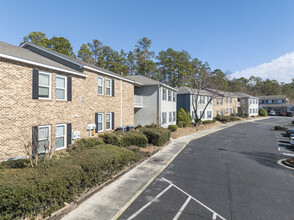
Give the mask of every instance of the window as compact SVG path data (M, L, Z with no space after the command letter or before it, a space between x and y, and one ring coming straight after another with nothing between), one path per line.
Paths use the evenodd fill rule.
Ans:
M230 113L229 112L228 108L226 108L226 114Z
M39 73L38 91L38 97L42 99L51 99L51 75L50 73L40 72Z
M172 112L169 112L169 122L172 122Z
M229 98L227 96L226 98L226 103L230 102L229 101Z
M98 117L97 115L98 119L97 122L98 120L98 132L104 131L103 130L103 120L104 116L103 118L104 114L102 113L98 113Z
M66 148L66 125L64 124L59 124L57 125L56 126L56 149L61 149Z
M205 104L205 96L200 96L200 104Z
M111 130L111 113L106 113L106 130Z
M232 112L232 108L230 108L230 115Z
M195 111L192 111L192 119L195 119Z
M202 119L205 119L205 112L202 117ZM200 111L200 118L201 116L203 112L204 111Z
M168 90L168 101L171 101L171 92L172 91Z
M173 102L176 102L176 92L173 92Z
M230 103L232 103L232 97L230 97Z
M225 115L224 114L222 110L221 112L221 116Z
M106 94L107 96L111 96L111 80L110 79L106 79Z
M176 121L176 112L173 112L173 121Z
M166 116L167 116L166 112L162 112L162 123L165 124L166 124L167 120L166 122Z
M39 153L44 153L46 148L47 151L50 148L51 144L51 126L49 125L45 125L43 126L39 126L38 129L38 141Z
M56 99L59 100L66 100L66 77L62 76L56 76Z
M166 90L167 89L163 88L163 92L162 99L164 101L166 101Z
M217 98L217 105L223 105L223 99L221 98Z
M217 115L220 115L219 112L220 111L217 111Z
M212 117L212 112L211 111L207 111L207 117L208 119Z
M250 104L252 104L252 99L250 99Z
M250 115L252 113L252 109L250 109Z
M209 101L211 101L211 97L208 96L207 99L208 104L210 102L211 105L213 103Z
M99 75L98 80L98 93L99 95L103 95L103 85L104 81L103 83L103 77L100 77Z

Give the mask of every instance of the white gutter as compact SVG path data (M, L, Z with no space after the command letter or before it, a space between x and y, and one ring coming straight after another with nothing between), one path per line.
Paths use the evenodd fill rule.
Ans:
M96 69L88 66L83 66L84 68L95 72L104 74L105 75L109 76L113 78L115 78L129 82L133 84L135 84L144 85L139 83L138 83L128 79L121 77L105 72L101 70Z
M122 80L120 80L120 126L124 125L122 123L122 112L123 114L122 105L122 96L123 98L122 91Z
M60 68L51 66L50 65L42 64L37 62L31 61L25 59L19 58L13 56L7 55L0 53L0 57L16 61L20 62L37 66L54 70L59 71L66 73L69 73L75 75L84 77L88 77L89 76L85 74L72 71Z

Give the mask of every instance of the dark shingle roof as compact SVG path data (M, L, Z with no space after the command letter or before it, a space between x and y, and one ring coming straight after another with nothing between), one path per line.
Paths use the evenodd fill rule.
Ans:
M252 96L251 95L239 92L235 92L236 95L241 98L257 98L258 100L258 97Z
M22 48L9 44L0 41L0 53L6 55L17 58L33 62L49 66L66 70L79 73L80 75L81 73L76 71L73 69L69 67L54 61L38 54L26 49Z
M238 98L238 95L234 93L224 91L213 89L209 89L211 88L207 89L209 91L217 94L224 97L231 97Z
M20 46L25 48L30 46L36 48L40 49L47 52L55 55L59 57L73 62L82 66L87 66L96 70L99 71L105 72L112 75L123 79L127 79L126 77L120 74L118 74L100 67L98 67L94 64L88 63L86 62L73 57L62 54L54 51L50 50L47 48L40 46L38 46L27 42Z
M188 94L195 93L196 95L197 91L198 90L192 90L191 88L184 86L182 86L178 88L178 94ZM206 90L202 90L198 93L201 95L213 96L214 94Z
M287 99L286 95L271 95L267 96L259 96L260 99L264 100L268 100L271 99L269 100L280 99Z
M127 78L134 81L135 82L142 84L144 86L157 85L161 85L169 88L176 91L178 90L165 84L160 82L144 76L140 75L133 75L131 76L126 76L126 78Z

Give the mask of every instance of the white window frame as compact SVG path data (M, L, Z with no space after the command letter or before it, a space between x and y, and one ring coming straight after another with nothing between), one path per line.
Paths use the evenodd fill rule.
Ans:
M49 133L48 135L49 147L48 147L50 150L51 146L51 125L42 125L38 126L38 141L37 139L38 145L38 150L40 149L39 142L40 141L48 140L46 139L48 138L44 139L39 139L39 128L47 128L47 127L49 128L48 133ZM45 151L38 151L38 153L45 153Z
M172 93L171 95L172 91L170 90L168 90L168 101L171 102L172 100Z
M171 124L172 120L172 112L169 112L169 121Z
M176 92L173 92L173 102L176 102Z
M110 78L106 78L106 96L113 96L112 95L112 80ZM107 87L107 81L111 82L108 84L111 86ZM109 87L109 92L110 90L109 95L107 94L107 90Z
M166 101L166 95L167 97L166 93L166 89L165 88L161 88L163 89L163 90L162 94L163 92L162 96L162 100L165 101Z
M97 81L97 85L98 83L97 88L97 93L98 95L104 95L104 77L98 76ZM102 93L100 94L99 93L99 87L102 87ZM99 79L101 79L102 83L102 85L99 85Z
M205 104L205 96L200 96L200 104Z
M212 118L212 112L211 111L207 111L207 119Z
M227 107L226 109L226 114L230 113L229 112L229 109Z
M51 100L52 86L52 74L48 72L40 71L39 70L39 74L38 79L40 76L40 74L47 75L49 75L49 79L50 83L49 81L49 86L40 85L38 80L38 93L39 91L39 87L42 87L49 88L49 96L48 98L44 97L39 97L39 96L38 94L38 99L45 100Z
M62 101L66 101L67 99L67 78L66 76L56 75L56 81L55 79L56 85L55 92L56 100ZM62 88L57 87L57 78L64 78L65 80L65 86L66 87ZM57 99L57 89L64 89L65 93L64 91L65 96L64 94L64 99Z
M105 129L106 131L111 130L112 130L111 121L112 123L112 113L111 112L107 112L106 114L105 121ZM110 125L108 130L107 128L107 115L109 115L109 120L110 118L109 122L109 126Z
M101 130L98 130L99 128L98 126L97 128L98 133L99 132L103 132L104 130L104 113L103 112L99 112L97 116L98 117L97 120L97 126L99 125L99 121L98 122L99 116L100 115L102 115L102 122L101 121L100 123L102 123L102 128Z
M173 121L176 121L176 112L173 112Z
M67 128L66 124L56 124L55 127L55 150L59 150L66 149L67 147ZM56 149L58 148L56 148L57 138L61 138L59 137L64 137L64 147ZM57 127L61 127L59 126L64 126L64 136L59 136L57 137L56 135Z

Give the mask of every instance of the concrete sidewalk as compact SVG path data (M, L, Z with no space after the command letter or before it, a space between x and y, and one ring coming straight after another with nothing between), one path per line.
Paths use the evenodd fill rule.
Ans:
M176 139L172 139L170 143L160 151L137 166L103 189L95 194L67 215L62 218L63 220L82 219L108 220L117 218L147 187L170 163L190 141L221 130L241 123L245 123L257 120L261 120L266 118L260 118L258 119L250 120L225 124L219 126L211 129L200 131L196 133Z

